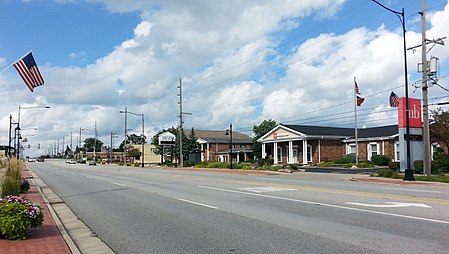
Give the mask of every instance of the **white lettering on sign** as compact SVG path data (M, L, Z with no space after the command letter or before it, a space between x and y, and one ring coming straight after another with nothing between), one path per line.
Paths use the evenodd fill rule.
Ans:
M416 104L413 104L413 109L411 110L409 110L409 117L413 119L420 119L420 111L416 109Z

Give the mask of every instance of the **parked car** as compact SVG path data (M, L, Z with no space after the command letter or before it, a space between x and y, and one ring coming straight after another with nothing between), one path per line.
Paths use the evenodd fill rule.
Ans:
M35 159L33 158L28 158L28 162L35 162Z
M92 161L89 161L88 165L92 165L96 166L96 161L94 160L90 160Z
M39 162L44 162L44 157L40 157L36 160Z
M70 159L68 163L71 164L76 164L76 160L72 159L71 160Z

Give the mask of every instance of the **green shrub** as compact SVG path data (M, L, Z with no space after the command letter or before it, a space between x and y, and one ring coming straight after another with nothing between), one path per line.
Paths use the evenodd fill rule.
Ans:
M449 172L449 155L444 154L443 150L441 148L437 148L433 156L432 167L432 174L435 170L435 172Z
M204 161L197 163L195 166L195 168L207 168L208 162L209 161Z
M20 193L22 193L26 192L30 189L30 185L28 180L23 178L22 179L20 185Z
M290 164L289 167L290 165L290 169L294 170L298 170L300 167L300 165L298 164Z
M20 188L21 184L20 180L15 180L8 176L4 176L1 186L1 196L7 196L12 195L16 196L19 195L20 191Z
M353 154L348 154L343 157L339 158L336 160L335 161L336 164L342 164L355 163L356 161L356 154L352 153Z
M400 168L400 163L398 162L390 162L388 165L389 169L393 170L394 171L398 171Z
M317 164L317 166L322 167L330 167L335 166L335 163L333 162L321 162Z
M124 163L123 162L119 162L118 166L119 165L120 166L124 166Z
M376 172L379 177L392 178L398 178L398 173L390 169L381 169Z
M270 167L269 165L269 170L274 171L278 171L284 167L281 165L271 165Z
M6 239L17 240L26 239L27 235L28 228L36 228L42 225L44 220L43 212L41 208L36 204L27 200L21 198L17 196L8 196L5 198L0 200L0 235Z
M186 160L188 161L184 161L183 164L184 167L191 167L195 165L195 162L190 160Z
M391 158L389 156L383 155L375 155L371 157L371 162L376 165L386 166L391 162Z
M135 162L134 165L136 167L138 167L142 164L139 162Z
M423 172L423 160L416 160L413 162L414 166L414 173L417 174L422 174Z
M130 166L132 165L131 162L129 162L125 165Z
M230 164L226 162L211 162L213 163L209 163L207 166L207 168L229 168L230 166Z
M244 165L242 168L242 170L252 170L252 167L247 165Z
M269 166L273 165L274 161L273 159L259 159L257 162L257 166L260 167L265 166L265 165Z

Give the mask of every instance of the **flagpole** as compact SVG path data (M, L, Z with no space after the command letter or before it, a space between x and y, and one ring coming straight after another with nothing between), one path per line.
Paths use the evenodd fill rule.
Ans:
M354 89L353 87L354 95L354 106L355 124L355 134L356 152L356 165L358 165L359 157L358 139L358 135L357 120L357 97L356 84L356 77L354 77Z
M20 58L19 58L15 61L0 72L0 74L2 74L12 66L20 60L22 59L30 53L33 51L31 50L28 52Z

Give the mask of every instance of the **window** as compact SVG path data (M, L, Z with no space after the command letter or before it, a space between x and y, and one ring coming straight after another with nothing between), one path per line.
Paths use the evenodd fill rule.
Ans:
M347 154L356 154L356 145L354 144L348 144L347 147Z
M372 156L380 154L379 153L379 145L376 143L369 143L367 146L367 160L371 160Z
M394 160L396 161L400 161L400 149L399 142L396 142L394 145L395 156Z
M307 162L312 162L312 145L309 144L307 147Z
M282 147L278 146L277 149L277 158L278 162L282 162Z

